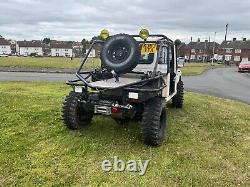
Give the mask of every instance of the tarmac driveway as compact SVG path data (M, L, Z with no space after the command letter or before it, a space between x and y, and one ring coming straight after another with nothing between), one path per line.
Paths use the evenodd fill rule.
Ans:
M237 68L233 67L235 68L221 68L210 70L201 75L197 76L188 76L183 78L184 82L185 90L190 91L208 94L226 98L237 100L250 104L250 78L248 75L240 73L237 72Z

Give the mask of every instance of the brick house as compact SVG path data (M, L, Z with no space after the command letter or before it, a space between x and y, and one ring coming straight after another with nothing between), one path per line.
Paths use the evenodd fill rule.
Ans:
M213 47L215 47L215 54L216 54L219 47L219 45L218 43L210 42L207 40L206 40L203 42L199 41L201 40L199 38L197 42L191 42L188 44L181 44L179 48L178 46L178 56L186 57L185 58L186 60L195 61L208 61L212 58L214 57L213 54Z
M215 55L217 52L217 48L218 50L219 45L218 43L210 42L207 40L206 40L203 42L202 43L199 39L197 42L190 42L188 45L189 50L190 48L190 60L199 61L208 61L212 58L214 57L213 54L213 47L215 47Z
M100 57L102 47L101 44L96 44L91 51L89 55L89 57L94 57L92 58L96 57ZM86 47L86 51L87 53L89 49L91 45L91 44L87 44Z
M177 56L179 57L183 57L186 59L184 60L189 60L190 58L190 54L191 52L189 48L185 43L180 43L182 44L178 46L177 49Z
M232 41L223 41L218 50L218 58L219 60L223 60L225 57L225 61L230 62L239 63L242 61L246 61L250 60L250 40L248 40L245 38L242 39L244 40L238 40L235 38L234 37Z
M82 49L83 51L83 47L81 43L82 42L73 42L72 46L73 50L73 57L78 58L82 56L83 54Z

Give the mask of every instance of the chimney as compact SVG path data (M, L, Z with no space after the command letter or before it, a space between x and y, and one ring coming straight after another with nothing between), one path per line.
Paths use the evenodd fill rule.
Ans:
M246 38L243 38L243 41L246 41Z
M236 38L233 38L233 41L236 41Z

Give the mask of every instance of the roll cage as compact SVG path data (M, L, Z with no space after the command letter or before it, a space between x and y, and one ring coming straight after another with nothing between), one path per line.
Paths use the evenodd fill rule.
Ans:
M93 40L91 44L89 49L81 62L80 66L77 71L76 75L78 79L74 80L67 81L67 84L73 86L81 86L85 87L86 91L88 88L95 89L96 89L101 92L103 91L110 90L118 89L119 88L124 87L124 89L128 91L147 92L157 92L162 90L166 87L165 80L162 78L167 74L160 74L157 72L157 68L160 56L161 49L165 46L175 46L172 40L167 37L168 36L157 34L153 34L155 35L149 35L148 39L145 41L141 40L139 35L129 35L131 36L136 39L138 39L136 41L140 43L155 43L160 46L157 52L157 59L154 67L150 75L145 75L149 77L145 79L135 83L136 84L128 84L124 86L113 88L109 88L100 90L95 87L91 85L88 79L93 77L97 80L99 79L95 76L96 70L96 69L92 71L85 71L84 72L83 67L89 56L91 51L94 47L96 45L105 43L105 41L99 40ZM140 87L142 87L146 84L151 81L155 80L157 79L161 79L159 80L163 83L161 87L156 89L144 89ZM143 74L145 73L139 72L134 72L132 73L139 74Z

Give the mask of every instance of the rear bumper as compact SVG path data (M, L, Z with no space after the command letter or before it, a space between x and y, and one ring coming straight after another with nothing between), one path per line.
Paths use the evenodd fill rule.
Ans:
M250 72L250 68L240 68L239 67L238 72Z

